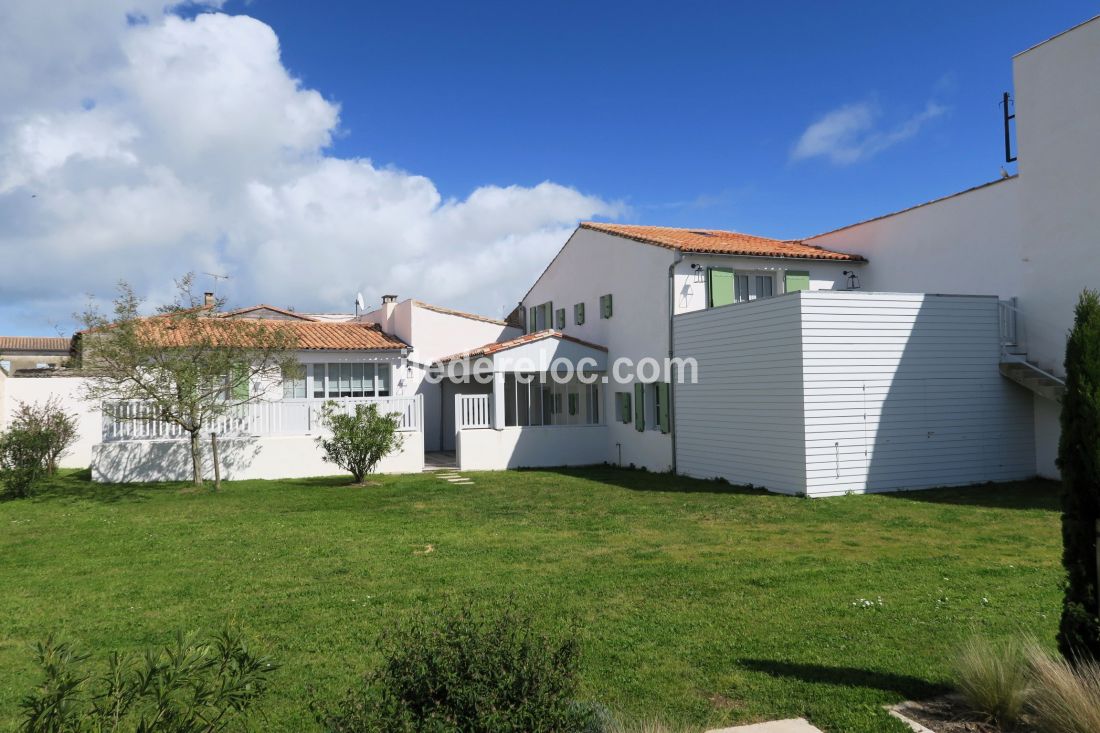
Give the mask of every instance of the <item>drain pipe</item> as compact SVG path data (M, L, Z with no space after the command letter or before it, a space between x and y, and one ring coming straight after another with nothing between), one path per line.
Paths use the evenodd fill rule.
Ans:
M675 252L675 258L668 268L668 372L669 386L668 395L669 433L671 440L671 468L674 477L677 473L676 438L676 428L674 414L675 399L674 394L676 381L672 372L672 361L674 354L673 338L674 334L675 292L675 267L683 261L683 252L677 248Z

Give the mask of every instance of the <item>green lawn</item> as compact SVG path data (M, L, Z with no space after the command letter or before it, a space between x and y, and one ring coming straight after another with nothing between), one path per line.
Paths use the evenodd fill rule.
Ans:
M430 475L384 477L380 487L347 488L341 479L229 483L217 496L178 485L124 487L91 485L81 474L64 476L35 499L0 503L0 729L11 726L19 697L35 679L29 645L50 631L61 631L94 652L166 641L175 628L214 630L229 617L283 664L267 701L265 730L310 731L309 686L331 698L371 663L376 632L416 608L433 607L449 598L492 606L512 595L550 632L581 623L584 691L624 715L703 725L803 715L826 731L903 731L880 706L941 691L948 678L946 661L956 643L974 629L1000 636L1027 629L1052 643L1059 611L1061 570L1057 486L1038 482L934 492L806 500L735 489L723 484L610 469L472 474L475 485L456 487Z

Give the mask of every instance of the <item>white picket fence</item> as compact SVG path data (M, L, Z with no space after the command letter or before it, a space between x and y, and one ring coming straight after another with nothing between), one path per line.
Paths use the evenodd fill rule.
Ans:
M204 428L204 432L216 432L220 437L252 437L314 434L320 430L320 411L325 399L310 399L251 403L235 408ZM103 413L103 442L169 439L181 439L187 435L179 426L158 419L154 405L147 402L133 401L105 405ZM398 415L398 430L415 432L423 430L423 403L421 395L407 396L332 399L347 413L352 413L358 404L378 404L381 413Z
M458 429L475 428L486 428L491 427L491 418L490 395L486 394L464 395L456 395L456 412Z

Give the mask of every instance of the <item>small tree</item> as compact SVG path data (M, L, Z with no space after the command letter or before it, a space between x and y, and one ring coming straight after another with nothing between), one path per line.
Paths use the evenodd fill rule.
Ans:
M65 410L60 400L56 396L52 396L43 403L29 403L19 402L11 418L12 428L24 430L41 436L45 450L44 467L47 475L55 475L59 461L69 450L78 437L78 419L76 414Z
M335 401L328 401L321 407L321 423L332 435L320 435L316 440L325 453L324 459L352 473L356 485L363 485L367 475L373 472L380 461L390 453L401 448L405 439L398 431L397 413L381 414L376 403L356 404L353 413L345 412Z
M189 437L193 484L202 486L202 440L204 428L212 424L216 419L262 397L249 389L253 380L270 378L273 374L298 374L302 368L292 358L296 343L293 330L284 323L259 319L217 317L216 310L220 302L209 306L195 298L191 291L193 276L189 274L177 282L178 296L173 302L157 308L157 316L143 317L140 312L142 302L127 283L121 281L110 317L92 307L80 317L85 329L80 334L81 367L91 375L83 397L101 406L105 417L117 420L154 419L180 427ZM124 405L132 400L144 403L145 409L135 412Z
M6 494L14 498L25 498L31 496L35 485L46 473L46 460L50 447L47 436L40 432L17 427L13 427L0 435L0 479Z
M1075 323L1067 342L1065 359L1066 387L1062 401L1060 442L1058 463L1063 479L1062 507L1063 561L1067 577L1058 641L1060 650L1067 659L1084 658L1100 659L1100 599L1098 595L1096 523L1100 516L1100 298L1096 291L1086 290L1081 295L1075 312Z

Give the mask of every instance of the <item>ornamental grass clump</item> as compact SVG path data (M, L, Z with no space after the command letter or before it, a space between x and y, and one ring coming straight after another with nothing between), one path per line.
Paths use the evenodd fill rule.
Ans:
M1029 697L1030 723L1039 733L1097 733L1100 729L1100 665L1091 660L1082 660L1072 663L1063 658L1051 655L1034 643L1029 643L1027 650L1027 657L1030 665L1033 683Z
M1003 729L1010 729L1021 721L1028 698L1030 683L1029 665L1024 643L1014 640L995 643L983 637L973 636L965 642L957 655L954 668L956 687L971 708L992 723Z

